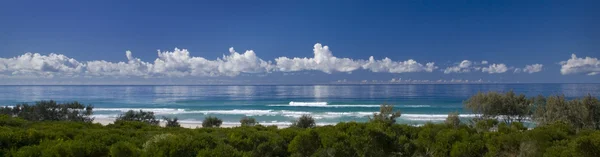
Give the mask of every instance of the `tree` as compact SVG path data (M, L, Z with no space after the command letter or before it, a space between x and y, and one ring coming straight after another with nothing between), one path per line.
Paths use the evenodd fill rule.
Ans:
M401 112L399 111L394 112L393 109L393 105L389 105L383 104L380 107L380 111L379 113L375 113L374 112L373 117L368 117L371 122L381 122L389 124L393 124L396 122L396 118L400 117L401 116Z
M241 126L254 126L258 124L258 122L256 122L256 120L252 117L244 117L246 116L242 117L241 121L240 119Z
M293 127L304 128L311 128L316 126L314 118L311 117L313 116L307 115L302 115L299 119L293 122L291 126Z
M51 100L49 101L39 101L34 104L36 105L20 104L13 107L0 107L0 114L4 114L18 117L26 120L33 121L64 121L87 122L92 122L93 120L91 116L93 112L93 105L84 105L76 101L75 102L71 102L59 104L55 101Z
M449 113L447 118L446 119L445 123L450 126L453 126L454 128L458 128L458 126L459 126L461 122L459 117L459 113L457 112L451 112L453 113Z
M202 127L209 128L216 127L220 127L221 123L222 125L222 120L216 117L209 116L207 117L206 117L202 123Z
M525 94L516 95L512 90L503 94L495 92L482 93L480 92L475 95L471 96L468 100L464 102L465 108L469 109L473 112L481 116L480 119L493 119L497 118L501 119L506 123L510 123L514 121L521 122L531 116L531 108L532 104L530 99L526 98Z
M159 120L156 119L153 112L146 112L141 110L138 112L132 110L128 110L125 114L118 115L120 116L115 120L118 121L137 121L146 123L152 125L157 125L159 124Z
M176 117L172 118L164 117L163 115L163 120L166 122L165 127L181 127L178 121L178 118Z

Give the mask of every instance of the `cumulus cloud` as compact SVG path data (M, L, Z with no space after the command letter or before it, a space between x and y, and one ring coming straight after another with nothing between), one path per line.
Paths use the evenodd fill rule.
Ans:
M364 64L361 66L365 69L369 70L373 72L384 72L395 73L418 72L424 71L428 72L432 72L435 69L437 69L433 62L426 63L425 65L419 63L414 60L410 59L406 61L395 62L388 58L387 57L381 60L375 60L373 56L371 56L368 61Z
M463 60L463 61L459 63L459 64L455 66L447 67L444 71L445 74L454 73L465 73L470 72L473 67L471 67L473 63L471 61L467 60ZM487 64L487 61L486 62Z
M81 72L85 65L72 58L59 54L52 53L48 55L42 55L38 53L26 53L22 55L12 58L0 58L0 72L9 72L13 75L38 75L48 77L53 77L55 73L61 73L64 75L75 75Z
M326 73L330 73L335 71L340 72L351 72L361 67L361 61L356 61L352 59L346 58L338 58L333 55L328 46L322 46L320 43L315 44L313 49L314 57L312 58L296 58L280 57L275 59L277 69L280 71L287 72L309 70L317 70L322 71Z
M531 73L539 72L542 71L543 65L541 64L535 64L531 65L526 65L525 69L524 67L524 72Z
M508 69L506 65L504 64L492 64L487 67L485 67L481 68L482 72L486 72L491 74L498 73L503 73L507 71Z
M200 57L193 57L187 49L180 49L176 48L172 51L158 51L157 57L154 61L147 62L135 57L131 51L125 51L126 61L114 62L99 60L81 62L63 55L57 54L42 55L37 53L29 53L13 58L0 58L0 74L14 76L27 74L36 76L41 75L51 77L56 75L67 76L83 75L87 77L96 76L128 77L132 76L149 78L154 77L175 77L198 76L236 76L243 73L256 74L262 74L277 71L286 72L312 70L321 71L326 73L341 72L351 72L360 69L369 70L373 72L403 73L408 72L432 72L436 67L433 62L422 64L411 59L404 61L393 61L388 58L376 60L372 56L367 60L334 57L328 46L316 43L313 50L314 58L296 58L280 57L275 59L275 63L259 58L254 51L248 50L243 53L236 52L234 48L229 48L229 53L213 60Z
M563 66L561 66L561 74L565 75L570 74L579 74L596 75L600 73L600 61L596 58L587 57L583 58L579 58L574 54L572 54L570 59L566 61L562 61L559 63Z
M387 57L381 60L375 60L372 55L368 60L356 60L348 58L338 58L333 55L328 46L322 46L320 43L315 44L313 49L314 57L312 58L296 58L280 57L275 59L277 69L280 71L287 72L310 70L315 70L322 71L326 73L339 72L351 72L360 68L374 72L404 73L409 72L431 72L437 68L433 62L427 63L424 65L415 61L415 60L410 59L406 61L393 61Z

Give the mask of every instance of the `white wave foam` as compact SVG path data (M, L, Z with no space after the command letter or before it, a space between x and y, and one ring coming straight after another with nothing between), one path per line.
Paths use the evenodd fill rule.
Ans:
M293 101L289 102L289 105L292 106L325 106L329 103L325 102L296 102Z
M260 121L258 122L260 125L269 126L273 125L278 126L291 126L292 124L292 122L286 121ZM185 119L187 120L180 120L179 122L183 124L200 124L203 122L199 120L189 119ZM222 125L231 126L239 126L242 124L239 122L224 121L223 123L222 121ZM314 123L318 126L332 125L336 125L338 123L331 123L321 122L317 122L319 123Z
M330 105L325 102L313 102L315 103L309 102L290 102L290 104L276 104L266 105L269 106L284 107L288 106L299 107L326 107L335 108L354 107L377 108L381 106L380 105L366 104L344 104L334 105ZM431 107L431 105L398 105L394 107L407 108L424 108Z
M167 108L94 108L93 111L111 111L126 112L130 110L137 111L141 110L146 111L154 112L156 114L175 114L187 112L183 109Z

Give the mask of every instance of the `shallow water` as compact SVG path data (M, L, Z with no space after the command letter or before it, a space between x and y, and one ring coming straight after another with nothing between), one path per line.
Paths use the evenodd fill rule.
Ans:
M95 118L114 118L119 114L130 109L151 111L160 116L177 117L185 122L191 123L200 122L207 114L222 118L225 124L236 124L242 116L250 116L254 117L263 124L285 125L294 119L304 114L311 114L319 124L331 124L343 121L366 121L368 116L377 111L380 104L385 103L394 105L396 109L403 113L398 123L421 124L429 121L438 122L443 121L449 112L459 111L464 118L475 116L462 108L462 102L479 91L506 91L513 90L518 93L523 93L529 96L563 94L568 98L580 97L589 93L595 96L600 96L600 84L459 84L454 85L341 85L271 86L0 86L0 105L13 105L17 103L29 103L41 100L55 100L60 102L71 101L77 101L87 104L94 104Z

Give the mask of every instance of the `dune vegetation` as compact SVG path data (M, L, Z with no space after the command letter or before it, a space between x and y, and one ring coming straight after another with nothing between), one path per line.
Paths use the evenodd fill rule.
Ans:
M464 102L466 110L480 116L472 119L461 118L457 112L449 113L446 123L428 123L422 126L414 126L396 123L395 119L401 117L401 113L389 105L382 105L379 113L369 117L370 122L344 122L328 126L315 126L315 120L309 115L305 115L293 122L292 127L279 129L275 126L261 126L253 117L245 117L240 120L242 127L220 128L222 121L217 117L206 117L202 128L193 129L181 128L176 118L162 118L166 125L161 127L153 112L137 111L130 111L118 117L114 123L105 126L92 123L93 106L75 102L62 104L52 101L42 101L32 105L23 104L0 108L0 156L128 156L171 156L176 157L203 156L235 157L240 156L318 156L340 156L344 157L357 156L449 156L457 157L534 156L571 156L600 157L600 103L597 98L589 95L576 99L567 99L563 96L545 96L528 97L510 92L503 93L490 92L476 94ZM533 128L525 127L523 123L532 123L537 125Z

